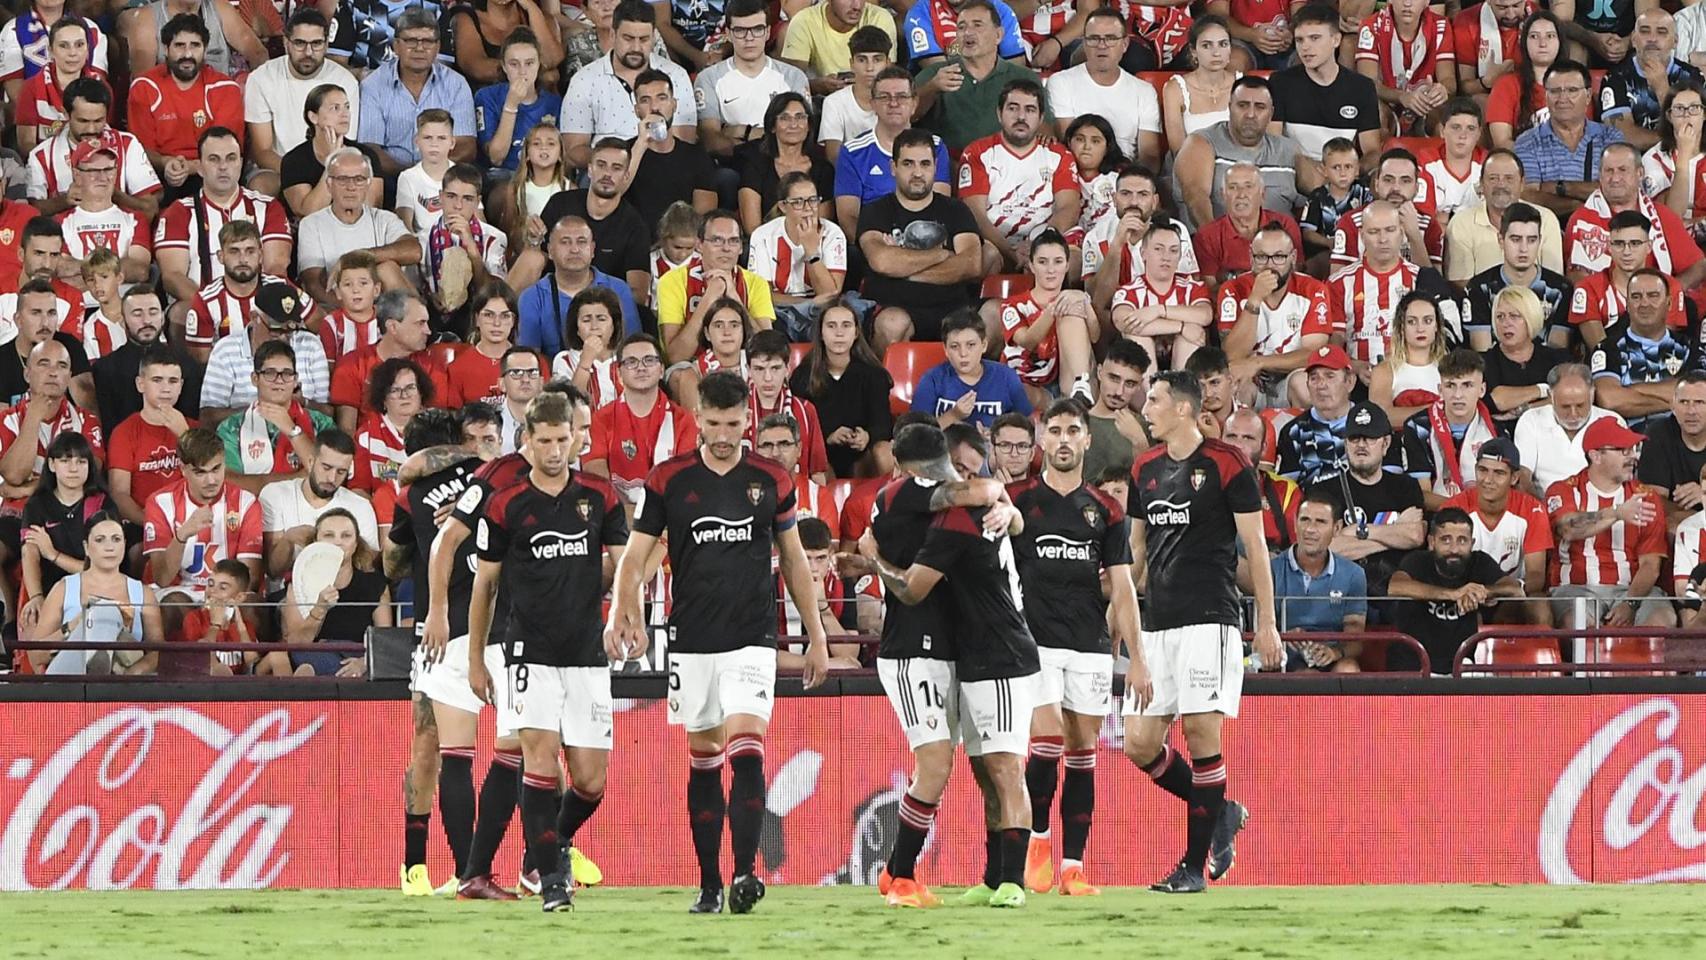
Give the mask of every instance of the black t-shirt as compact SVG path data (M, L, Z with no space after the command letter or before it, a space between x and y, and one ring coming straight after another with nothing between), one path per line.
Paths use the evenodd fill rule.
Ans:
M22 511L23 528L40 527L45 529L57 553L79 560L86 560L85 539L87 520L104 510L116 509L105 492L89 492L75 504L65 505L52 490L43 490L27 499ZM40 561L42 597L67 574L59 565L48 561L44 556Z
M1411 507L1422 508L1424 503L1421 487L1417 480L1406 474L1383 470L1375 484L1365 484L1348 475L1336 471L1325 474L1310 487L1310 491L1327 490L1346 507L1343 519L1346 529L1354 534L1359 525L1378 526L1397 522L1400 514ZM1370 555L1359 561L1364 568L1371 596L1384 595L1391 575L1407 552L1388 549ZM1350 492L1348 499L1345 493L1347 486Z
M1485 386L1484 400L1493 417L1495 426L1502 435L1510 439L1514 434L1514 426L1520 415L1515 411L1500 412L1493 403L1493 390L1501 386L1533 386L1545 383L1551 370L1560 364L1571 362L1568 353L1536 340L1529 362L1520 364L1510 358L1496 345L1482 354Z
M876 231L900 240L907 234L907 227L918 222L934 223L943 233L942 248L951 249L958 234L978 234L977 225L968 208L959 200L932 193L930 205L916 213L903 207L896 195L892 193L862 206L858 219L854 244L868 232ZM867 272L863 295L882 306L917 307L943 312L971 303L965 284L941 284L916 282L911 279L885 276L872 269Z
M587 221L593 233L595 249L593 265L598 271L623 279L627 271L647 271L649 253L655 221L648 223L634 205L624 200L604 220L597 220L590 216L587 205L588 190L580 189L557 192L547 203L541 214L547 237L556 223L565 216L579 216Z
M388 533L391 544L415 548L412 573L416 609L427 610L431 600L428 579L429 552L438 530L434 517L439 507L456 502L472 482L473 473L481 463L477 457L471 457L411 484L396 504L394 520ZM470 602L473 571L474 539L465 537L455 556L450 578L447 602L450 637L460 637L467 634L467 613ZM419 628L424 629L425 617L420 615L416 620Z
M511 453L499 457L484 464L475 470L471 481L463 493L457 500L452 515L472 532L476 527L486 502L493 493L521 481L532 467L520 453Z
M1466 285L1461 321L1465 329L1492 330L1493 302L1497 294L1511 284L1505 278L1503 264L1497 264L1473 276ZM1541 266L1534 281L1528 287L1541 302L1544 330L1569 327L1568 314L1574 286L1566 277Z
M823 434L827 436L844 426L864 428L869 434L871 444L891 440L893 419L889 398L893 383L887 370L853 359L840 378L827 375L823 391L812 391L808 356L796 369L790 379L790 388L795 395L810 400L816 407ZM850 478L863 454L845 445L831 444L826 447L833 476Z
M1672 414L1647 420L1646 443L1642 446L1638 469L1639 481L1673 491L1683 484L1699 482L1702 467L1706 465L1706 450L1696 451L1689 449L1682 437L1679 426Z
M552 496L527 478L491 495L477 529L475 546L481 561L503 564L494 617L488 643L504 645L506 662L563 667L595 667L608 665L602 639L603 564L605 548L627 543L628 531L622 502L608 479L574 471L563 490Z
M956 507L936 515L915 562L944 574L947 582L935 588L948 590L953 598L958 635L957 677L960 681L973 682L1030 676L1040 670L1037 647L1026 620L1011 539L1004 536L994 541L983 535L982 524L985 508L970 510Z
M351 643L363 642L367 631L372 625L376 606L389 584L383 574L377 570L369 571L354 569L349 584L338 588L338 601L327 614L315 639L322 642Z
M664 211L675 201L692 203L694 190L714 190L715 165L700 145L676 139L674 148L666 154L648 150L643 156L625 195L627 201L633 203L650 231L654 231ZM629 140L626 145L631 149L634 141Z
M1132 563L1128 524L1122 506L1097 488L1086 484L1066 496L1057 492L1038 476L1009 487L1009 496L1025 518L1024 531L1015 539L1014 548L1024 592L1026 619L1039 646L1091 653L1110 653L1107 619L1108 602L1102 594L1101 571L1108 567Z
M1309 77L1305 67L1298 65L1274 72L1269 79L1273 103L1273 121L1285 124L1287 133L1301 142L1312 156L1318 154L1320 146L1333 137L1346 137L1355 141L1361 132L1380 128L1381 119L1377 94L1373 80L1341 65L1334 81L1323 87Z
M1626 38L1631 35L1634 25L1636 2L1631 0L1597 0L1593 3L1577 5L1574 21L1586 30L1598 33L1612 33Z
M878 656L885 659L927 658L953 661L957 655L954 608L950 590L934 590L917 605L906 604L891 595L885 597L884 617ZM889 483L875 497L870 528L882 558L891 565L905 570L914 563L934 519L929 502L939 484L907 476Z
M1182 461L1171 458L1165 445L1154 446L1140 455L1134 465L1127 510L1132 522L1146 525L1147 587L1143 623L1146 630L1160 630L1203 624L1242 625L1242 602L1235 580L1238 535L1234 516L1239 513L1260 514L1262 502L1254 469L1242 450L1216 439L1207 439Z
M10 343L0 347L0 400L7 406L16 405L29 389L24 376L24 358L18 351L23 342L20 337ZM57 331L52 337L65 346L70 356L70 364L73 377L91 372L91 366L82 343L70 334ZM135 393L134 376L123 384Z
M281 160L280 175L280 198L290 186L301 185L311 188L318 184L326 167L315 155L312 140L306 140L284 155ZM370 163L374 175L378 176L381 169L377 152L367 144L347 139L344 146L352 146L360 150ZM416 224L417 228L424 228L426 224Z
M774 534L791 528L796 522L796 495L792 477L778 463L749 452L726 474L715 473L695 450L662 463L651 471L634 521L636 532L667 537L672 576L671 651L696 654L729 652L751 646L775 647L777 633L776 598L771 577Z
M759 194L761 217L767 218L770 210L777 201L780 176L776 170L774 159L755 149L748 152L748 158L742 170L741 188L752 190ZM823 157L814 153L810 157L809 173L819 196L828 200L835 196L834 189L835 167Z
M1429 656L1433 674L1451 674L1454 657L1461 644L1480 628L1481 615L1479 610L1461 614L1455 601L1428 601L1408 600L1397 603L1396 626L1398 631L1410 635L1422 643ZM1491 588L1506 576L1494 558L1480 551L1472 551L1464 571L1454 578L1440 573L1432 554L1425 549L1418 549L1405 558L1398 568L1415 580L1426 585L1454 589L1474 582ZM1393 670L1418 669L1419 665L1410 648L1394 645L1388 652L1388 668Z

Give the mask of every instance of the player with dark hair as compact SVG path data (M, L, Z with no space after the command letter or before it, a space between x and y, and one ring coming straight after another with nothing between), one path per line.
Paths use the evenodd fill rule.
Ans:
M618 569L605 645L612 657L637 658L650 643L641 603L646 560L666 532L674 586L669 628L669 721L686 727L691 758L687 800L694 846L700 869L700 894L689 912L718 913L725 905L719 859L726 811L734 860L734 876L727 895L730 913L749 913L766 891L754 868L765 809L764 742L773 706L777 640L771 545L779 552L781 573L808 640L803 679L808 690L824 682L829 654L810 567L797 535L795 482L780 465L743 448L749 414L747 383L731 372L717 371L701 380L696 415L701 447L653 467L638 505L630 547ZM721 775L725 754L733 773L725 804Z
M613 731L610 675L600 623L606 553L619 564L628 535L622 500L607 479L572 469L570 465L584 448L591 417L590 400L572 385L566 391L541 394L525 410L524 434L532 466L521 480L491 495L475 535L478 558L468 611L468 680L484 702L499 702L484 654L488 641L503 648L507 667L508 701L524 755L520 806L528 850L541 877L542 910L549 912L572 908L569 880L559 846L593 815L602 800ZM559 801L559 754L566 753L571 787Z
M1136 657L1126 683L1123 711L1125 753L1162 788L1187 802L1187 850L1176 867L1150 889L1168 893L1203 892L1205 865L1210 879L1220 879L1234 864L1234 837L1249 815L1243 805L1226 799L1227 774L1221 748L1222 717L1236 717L1242 688L1242 600L1235 582L1238 542L1249 565L1256 603L1255 645L1265 670L1284 663L1274 612L1273 585L1256 474L1242 450L1223 441L1203 438L1197 422L1202 410L1201 387L1193 373L1174 371L1157 376L1141 410L1156 444L1135 460L1128 502L1133 555L1142 561L1137 580L1147 582L1142 649L1152 684L1143 684ZM1167 741L1174 718L1181 717L1191 758L1189 769Z
M1024 613L1037 644L1041 666L1038 703L1031 722L1030 754L1025 770L1033 817L1024 881L1032 892L1047 893L1055 881L1050 827L1058 767L1064 754L1065 772L1061 795L1062 851L1060 890L1063 895L1099 895L1084 873L1083 862L1094 806L1094 774L1097 738L1111 707L1112 656L1109 633L1133 655L1135 676L1141 680L1145 668L1137 641L1138 612L1132 579L1129 528L1122 505L1083 480L1083 461L1091 440L1085 408L1072 397L1051 402L1040 423L1039 440L1043 455L1042 473L1007 488L1014 505L1027 519L1024 531L1014 539L1014 553L1027 600ZM1103 597L1104 573L1110 594Z

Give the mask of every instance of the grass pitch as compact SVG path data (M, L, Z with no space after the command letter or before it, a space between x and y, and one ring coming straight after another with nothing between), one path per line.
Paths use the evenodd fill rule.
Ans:
M1011 911L959 907L951 901L958 889L941 888L948 905L933 911L891 911L869 887L774 887L752 916L693 917L684 913L691 895L684 889L604 888L578 892L576 912L543 915L536 899L511 904L403 898L394 891L344 891L38 893L0 895L0 954L7 958L178 958L315 960L336 957L415 960L583 956L624 960L684 957L839 957L907 960L918 958L1210 959L1222 957L1383 960L1397 957L1490 958L1697 958L1706 956L1706 893L1698 884L1673 886L1221 888L1200 896L1172 897L1129 889L1105 890L1103 897L1080 900L1033 895L1025 910Z

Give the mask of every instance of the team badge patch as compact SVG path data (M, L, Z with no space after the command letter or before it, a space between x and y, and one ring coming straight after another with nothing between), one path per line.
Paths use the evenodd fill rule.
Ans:
M579 499L576 503L577 513L583 522L587 521L590 516L590 501L585 499Z
M1097 526L1098 513L1097 509L1091 505L1085 505L1082 509L1082 515L1087 525L1093 528Z
M625 457L631 460L637 456L637 446L634 441L624 439L620 445L621 449Z
M756 506L762 501L764 493L762 484L755 482L750 482L747 487L747 496L750 502Z
M1190 480L1193 490L1200 490L1206 478L1206 472L1199 468L1192 471Z

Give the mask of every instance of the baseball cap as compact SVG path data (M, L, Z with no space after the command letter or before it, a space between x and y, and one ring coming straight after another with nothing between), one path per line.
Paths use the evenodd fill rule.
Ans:
M1477 458L1488 458L1501 461L1507 465L1514 471L1521 468L1519 451L1513 441L1504 437L1496 437L1482 444L1477 453Z
M70 150L69 163L74 168L80 168L93 157L102 153L110 154L116 162L119 158L119 145L117 136L110 127L91 139L80 141Z
M281 281L263 282L256 292L253 302L255 311L259 313L268 327L277 330L287 329L299 324L302 295L292 286Z
M1584 435L1582 447L1584 451L1609 448L1630 449L1646 441L1644 436L1620 424L1612 417L1606 416L1593 421L1587 428Z
M1389 419L1383 408L1375 404L1364 402L1353 405L1347 415L1344 432L1346 437L1376 438L1389 436L1394 432Z
M1305 369L1320 367L1337 370L1351 370L1351 361L1344 349L1336 344L1330 344L1321 347L1311 356Z

